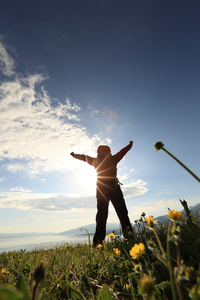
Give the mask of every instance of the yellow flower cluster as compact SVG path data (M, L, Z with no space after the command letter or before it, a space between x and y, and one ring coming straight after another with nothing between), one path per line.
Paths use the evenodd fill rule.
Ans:
M169 218L173 220L182 220L182 215L183 217L182 212L177 211L173 210L169 210L168 213Z
M115 235L114 233L110 233L109 235L108 233L108 237L111 239L112 239L116 236Z
M99 249L103 248L103 245L102 244L98 244L97 248Z
M119 256L121 253L121 251L117 248L113 248L113 250L115 253L115 254Z
M125 286L127 291L129 291L131 289L131 285L130 284L126 284Z
M152 222L154 222L153 216L148 216L150 217L146 218L146 221L150 224Z
M144 253L145 249L145 247L143 243L138 243L140 244L135 244L130 251L130 254L133 259L137 259L138 258Z
M154 228L156 224L153 218L153 216L148 216L150 217L146 218L146 220L148 224L148 225L150 228Z
M7 274L10 272L8 271L4 268L3 267L0 271L0 275Z

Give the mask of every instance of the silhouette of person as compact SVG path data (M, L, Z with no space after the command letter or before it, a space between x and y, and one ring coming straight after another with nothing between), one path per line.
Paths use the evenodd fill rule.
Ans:
M134 141L130 141L129 144L114 155L111 154L111 150L109 146L105 145L100 145L97 149L97 157L95 158L82 154L76 154L73 152L69 153L75 158L84 161L91 165L95 167L97 174L96 191L97 203L96 226L96 231L93 240L93 245L95 246L102 243L105 238L106 234L106 225L108 214L109 199L111 200L119 219L121 224L124 237L128 238L130 233L132 231L132 227L128 216L128 212L118 178L117 177L117 165L124 156L132 147Z

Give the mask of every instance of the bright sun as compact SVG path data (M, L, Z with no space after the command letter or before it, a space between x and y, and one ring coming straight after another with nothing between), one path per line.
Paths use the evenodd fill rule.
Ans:
M94 194L96 187L96 172L94 168L93 167L86 164L87 165L84 165L80 166L76 174L76 180L79 187L83 193L92 194Z

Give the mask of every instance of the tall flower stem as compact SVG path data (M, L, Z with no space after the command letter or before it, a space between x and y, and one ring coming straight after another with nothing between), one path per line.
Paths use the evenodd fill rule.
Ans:
M165 253L159 238L157 233L154 227L153 230L153 231L159 245L162 255L164 259L166 258Z
M173 300L177 300L177 296L176 289L175 280L176 280L174 276L173 266L172 264L170 250L170 239L171 241L170 234L170 230L168 226L167 241L167 253L169 265L170 279L172 290L172 292Z
M162 142L158 142L154 145L156 149L156 150L160 150L161 149L171 156L174 159L184 168L199 182L200 182L200 178L195 174L187 167L178 159L166 149L165 150L164 145Z

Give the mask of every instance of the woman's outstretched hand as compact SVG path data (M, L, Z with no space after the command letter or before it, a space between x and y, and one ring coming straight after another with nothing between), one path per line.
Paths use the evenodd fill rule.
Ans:
M133 145L133 141L129 141L129 144Z

